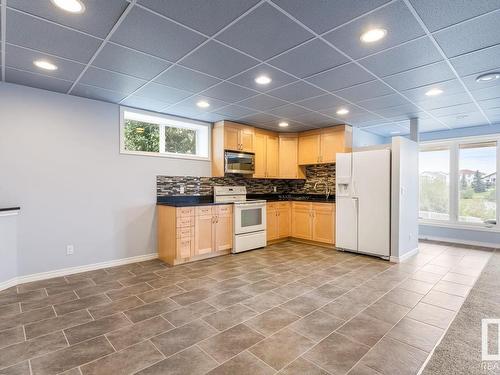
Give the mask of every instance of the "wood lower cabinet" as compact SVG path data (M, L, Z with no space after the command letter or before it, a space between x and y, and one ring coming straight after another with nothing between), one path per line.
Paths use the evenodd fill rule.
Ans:
M290 237L291 213L291 202L269 202L266 207L267 213L267 240L271 241L285 238Z
M216 205L178 208L169 206L158 205L157 210L157 229L159 258L169 264L173 265L210 257L226 254L232 249L233 232L232 221L232 205Z
M329 244L335 244L335 205L332 203L318 203L292 202L292 212L291 216L292 228L292 237L307 240Z

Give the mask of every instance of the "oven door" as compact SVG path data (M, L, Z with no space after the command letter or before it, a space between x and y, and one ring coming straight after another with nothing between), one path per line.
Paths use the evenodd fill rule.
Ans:
M239 234L248 233L266 230L266 203L235 203L234 222L234 233Z

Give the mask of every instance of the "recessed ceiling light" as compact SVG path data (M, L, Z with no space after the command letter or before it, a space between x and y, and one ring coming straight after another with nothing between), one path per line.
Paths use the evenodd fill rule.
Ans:
M360 36L360 40L365 43L372 43L378 41L382 39L386 36L387 32L387 30L382 28L376 28L368 31L364 33Z
M201 100L196 103L198 107L203 108L208 108L210 105L207 101Z
M341 108L335 112L339 115L345 115L349 113L349 110L345 108Z
M281 127L287 127L289 126L288 122L283 122L285 121L279 123L280 128Z
M271 78L265 75L263 75L256 77L255 80L256 83L261 85L265 85L269 84L272 80Z
M50 62L46 60L37 60L33 62L34 65L40 68L45 70L54 71L58 69L58 67Z
M81 0L51 0L52 3L56 6L66 11L71 13L80 14L84 12L85 10L85 6Z
M486 82L499 79L500 77L500 72L491 72L493 73L488 73L480 75L476 78L476 81L479 82Z
M435 96L439 95L443 93L443 90L442 90L438 88L433 88L431 89L425 93L425 95L430 96Z

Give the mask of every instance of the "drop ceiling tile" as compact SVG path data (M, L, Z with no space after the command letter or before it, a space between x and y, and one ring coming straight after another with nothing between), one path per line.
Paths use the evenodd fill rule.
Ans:
M361 129L383 137L387 137L400 136L405 135L409 133L409 129L407 127L397 124L391 123L386 124L382 124L378 126L368 127L370 128L364 129L362 126Z
M169 103L164 102L141 96L136 95L132 95L132 96L123 101L121 104L126 106L143 109L144 110L156 111L158 112L162 110L163 108L167 107Z
M389 2L389 0L339 0L335 1L315 0L274 0L272 1L303 23L318 33L323 33L341 25L351 20L384 4Z
M342 107L348 109L349 113L344 115L340 115L336 113L339 107L335 108L323 109L318 112L322 112L321 113L331 117L335 117L339 119L343 119L347 121L354 118L358 118L367 117L365 118L376 116L367 111L358 107L351 105L347 105ZM379 118L378 116L375 117Z
M394 93L394 91L381 81L377 80L374 80L369 82L349 87L335 92L335 94L350 101L354 101L355 102L359 101L378 97Z
M438 32L434 34L435 39L449 58L498 44L500 41L500 35L497 31L500 23L500 10L483 16L451 27Z
M410 2L431 32L435 31L440 29L466 20L473 17L498 9L500 6L500 0L473 1L441 0L437 1L433 0L410 0Z
M218 108L226 107L231 103L224 102L224 101L209 97L205 95L199 94L201 95L195 95L182 100L182 101L175 106L180 107L184 107L189 109L189 111L194 112L206 113L211 112L217 112ZM211 105L207 108L200 108L195 104L202 100L207 102Z
M213 112L215 112L220 115L225 116L226 119L233 120L239 119L241 118L255 113L255 110L253 110L243 107L236 105L228 105L230 106L223 107Z
M134 7L121 24L111 38L112 41L143 52L172 61L176 61L207 39L174 23L151 13L139 7Z
M409 103L393 107L385 108L374 110L376 113L388 119L393 120L397 120L404 119L412 117L417 117L416 115L422 111L418 107L410 103Z
M258 0L212 0L208 1L190 0L139 0L139 4L143 5L154 11L177 21L200 32L210 35L214 34L228 24L258 3Z
M57 78L74 81L84 69L85 65L64 59L59 58L46 54L11 45L6 45L6 66L14 68ZM49 71L41 70L32 63L37 60L46 60L56 65L58 69L54 71Z
M182 65L223 79L226 79L243 71L257 65L258 61L223 45L214 41L210 41L188 56L182 61Z
M127 48L111 43L107 43L97 56L92 65L101 68L125 74L146 80L150 80L171 65L171 64L163 60L138 52L133 51Z
M376 110L386 108L393 107L409 103L405 98L398 94L390 94L372 99L361 101L358 104L362 107L369 110Z
M283 86L296 81L296 79L290 75L272 67L266 64L260 64L230 79L231 82L262 92L266 92L273 89ZM260 85L255 82L255 78L262 75L267 76L273 80L268 85Z
M274 115L286 118L291 118L296 115L302 114L306 112L310 112L308 110L298 106L292 104L288 104L283 106L275 108L268 112Z
M351 63L341 66L306 79L310 82L328 91L334 91L351 86L369 81L375 79L372 75L353 63Z
M414 102L419 105L424 109L429 110L459 105L471 103L471 99L469 95L463 90L462 91L454 94L449 94L447 95L443 94L437 97L430 98L426 98L422 100L415 100Z
M243 117L242 120L243 121L250 124L255 123L272 123L276 124L280 121L280 117L265 113L256 113L258 114L254 114Z
M405 90L448 80L456 78L452 71L444 61L436 63L414 69L393 75L385 77L384 81L388 83L397 90Z
M81 84L77 84L70 93L73 95L83 97L96 100L104 101L108 102L117 103L127 95L125 94L114 91L103 89L98 87L85 85Z
M216 113L214 113L201 111L196 109L192 107L187 107L182 104L180 104L170 107L169 106L166 110L162 111L167 114L183 117L189 119L193 119L202 121L213 122L219 121L224 118Z
M424 37L376 54L358 61L378 76L386 76L398 73L440 61L442 57L429 38Z
M420 119L419 122L419 132L422 133L437 131L448 130L450 129L450 127L445 125L438 121L432 118L427 118L429 119Z
M486 110L485 112L489 119L492 123L500 124L500 108L492 108L494 109Z
M175 103L184 99L192 95L192 93L184 90L181 90L152 82L147 84L138 90L134 95L148 98L152 99L166 103Z
M429 90L435 88L443 90L443 94L439 96L447 96L453 94L464 93L464 89L461 83L456 79L441 82L437 82L429 85L425 85L420 87L402 91L403 94L413 101L422 101L431 100L432 98L425 95Z
M193 92L198 92L207 89L207 88L216 84L221 81L218 79L196 71L177 65L172 67L155 79L155 82L163 84L172 87Z
M284 87L269 91L268 94L279 98L287 101L294 102L308 98L318 96L325 92L305 82L299 81L300 82L293 83Z
M450 116L457 116L477 112L478 110L477 106L473 102L457 105L435 109L429 111L432 115L437 117Z
M362 17L327 34L323 37L353 58L357 59L383 50L400 44L424 35L426 34L402 0L388 5L380 9ZM360 37L363 33L374 28L382 28L387 30L387 34L385 38L377 42L371 43L365 43L361 42Z
M218 99L223 100L230 103L242 100L252 96L256 95L257 93L251 90L232 84L228 82L223 82L203 92L203 94L209 97Z
M29 48L85 63L89 61L98 48L101 43L99 39L93 38L48 22L25 15L13 10L7 9L7 14L6 35L8 35L9 43ZM50 34L50 38L46 37Z
M308 112L301 115L297 115L293 117L293 120L297 121L312 127L320 127L331 126L342 123L340 121L336 120L324 115L318 113L312 112Z
M237 104L250 108L258 110L263 111L269 110L273 108L287 104L285 101L272 97L262 94L246 99Z
M499 86L493 86L489 87L472 91L471 93L475 99L476 100L485 100L497 98L500 98L500 91L498 87Z
M479 112L471 112L466 115L466 117L461 115L455 116L448 116L440 117L438 118L452 128L460 128L474 126L482 125L486 125L489 123L484 116Z
M270 60L269 63L298 77L302 78L330 69L348 62L348 59L324 42L318 39L314 39L304 44Z
M292 20L267 3L264 3L245 17L234 24L217 36L217 39L223 42L249 54L259 59L265 60L307 40L314 36Z
M80 80L80 83L123 93L128 94L142 86L146 81L125 75L90 67L84 74Z
M497 69L500 61L500 44L482 49L455 57L450 60L459 75L464 76L485 71Z
M28 86L43 89L62 93L66 93L72 85L71 81L62 80L47 76L13 69L6 67L6 74L5 78L6 82L8 82Z
M314 98L306 99L302 101L295 103L315 111L319 111L325 109L335 108L342 107L349 105L348 102L336 96L330 94L326 94Z
M500 98L496 98L492 99L480 101L477 103L480 105L483 110L487 110L496 109L500 108Z
M8 6L54 22L63 25L94 35L101 38L105 38L126 8L128 3L124 0L89 1L85 1L85 12L78 15L72 15L54 5L51 1L42 1L8 0Z

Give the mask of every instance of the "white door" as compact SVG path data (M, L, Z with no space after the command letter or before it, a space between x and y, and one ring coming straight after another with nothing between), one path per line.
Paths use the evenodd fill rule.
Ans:
M357 251L358 247L357 240L358 236L357 207L357 200L350 197L338 197L336 200L336 231L335 233L336 237L335 246L342 249L354 251Z
M372 254L382 256L390 256L390 150L374 150L374 151L353 152L353 184L352 188L353 196L358 198L358 251L362 253Z

